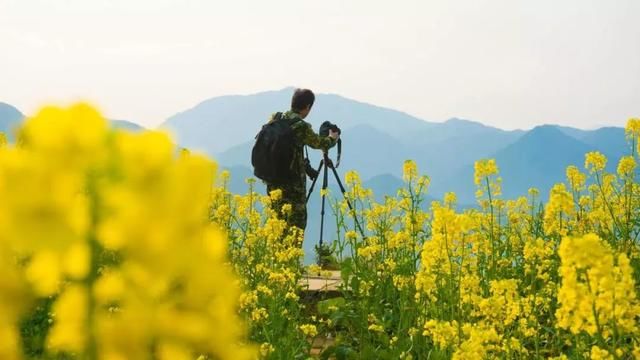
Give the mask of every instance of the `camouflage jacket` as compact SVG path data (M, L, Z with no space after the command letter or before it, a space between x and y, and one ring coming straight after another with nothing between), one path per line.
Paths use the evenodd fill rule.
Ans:
M281 119L291 124L295 134L297 142L294 151L294 157L291 168L296 169L296 180L292 179L292 183L305 184L306 180L304 153L304 146L308 146L314 149L328 150L336 144L336 140L330 137L323 137L314 132L311 125L300 118L299 114L291 110L283 113ZM275 113L269 118L269 123L275 120Z

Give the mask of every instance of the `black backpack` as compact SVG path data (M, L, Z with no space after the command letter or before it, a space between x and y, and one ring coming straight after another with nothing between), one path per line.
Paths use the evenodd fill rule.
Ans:
M270 184L283 184L291 182L295 174L291 166L293 161L296 139L292 126L302 119L297 119L290 123L282 118L282 113L279 112L274 115L274 120L269 123L264 125L256 137L256 141L252 150L252 164L254 168L254 175L258 178Z

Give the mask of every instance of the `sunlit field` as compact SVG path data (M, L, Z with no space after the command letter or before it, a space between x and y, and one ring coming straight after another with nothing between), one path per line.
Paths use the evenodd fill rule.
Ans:
M478 159L475 166L477 208L460 209L452 192L439 201L426 203L430 180L411 160L402 163L404 186L379 204L354 171L344 174L346 194L327 194L330 206L327 220L338 223L338 232L327 234L329 248L320 249L319 265L303 266L302 233L284 222L291 206L273 210L270 205L282 195L255 192L255 180L248 179L246 195L228 192L229 173L218 170L214 161L175 146L167 134L151 131L135 133L112 129L94 108L82 104L67 108L47 107L24 123L14 144L0 144L0 359L308 359L625 359L640 358L640 302L636 295L640 281L640 186L637 167L640 119L630 119L627 124L628 156L612 160L597 152L586 153L584 163L566 168L566 182L555 185L546 199L535 188L515 199L502 198L499 165L492 159ZM342 280L334 292L310 292L304 280L310 276L330 277L329 269L338 271ZM605 172L607 162L617 162L617 173Z

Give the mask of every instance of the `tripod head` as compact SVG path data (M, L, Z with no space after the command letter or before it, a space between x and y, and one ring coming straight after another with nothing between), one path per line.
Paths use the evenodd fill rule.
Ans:
M339 138L337 141L337 152L338 150L337 159L335 166L328 156L328 151L323 152L323 156L324 162L331 168L337 168L340 164L342 149L342 140ZM326 121L321 124L319 132L320 135L325 137L329 136L330 131L336 132L341 135L341 129L336 125L328 121Z

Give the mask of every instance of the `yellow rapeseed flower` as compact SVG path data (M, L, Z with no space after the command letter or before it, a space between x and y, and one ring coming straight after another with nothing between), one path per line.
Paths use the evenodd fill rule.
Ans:
M575 212L573 195L567 190L564 183L561 183L554 185L550 192L550 198L545 208L544 217L544 230L547 235L557 233L563 236L568 234L569 219L571 219L574 212Z
M633 272L628 259L625 254L621 254L616 257L610 247L594 234L588 234L582 237L565 237L561 243L558 251L561 261L559 272L562 278L562 283L558 293L558 300L560 306L556 313L558 327L570 330L574 334L585 332L591 335L599 333L604 336L615 329L621 333L634 333L638 330L638 326L634 319L640 316L640 303L636 296Z
M381 333L384 332L384 327L381 325L377 324L373 324L368 327L368 329L369 331Z
M43 251L34 255L26 269L26 277L32 284L36 292L40 295L46 296L54 294L58 291L59 284L62 279L62 265L59 256L55 252L49 251Z
M499 171L495 159L484 160L476 161L474 167L475 171L474 172L474 176L475 184L478 186L482 185L482 182L488 177L495 175L497 175Z
M424 326L424 330L423 335L432 339L432 340L439 348L444 349L458 344L459 340L458 331L459 333L458 322L454 320L450 322L437 321L432 319L427 321Z
M636 168L636 164L635 160L633 156L626 156L621 158L618 165L617 172L619 176L624 177L631 176Z
M87 336L86 321L88 302L87 289L78 285L73 285L66 289L55 303L52 311L54 315L55 321L48 338L49 346L55 349L76 352L82 352L86 345Z
M24 281L38 297L52 296L59 292L52 305L53 325L47 337L48 348L76 353L78 357L89 358L88 343L99 358L109 359L150 357L149 349L156 345L158 358L179 358L186 354L209 354L216 358L253 359L257 349L246 345L244 326L238 315L239 284L227 260L227 236L207 222L216 169L216 165L204 157L179 151L167 134L149 131L134 134L109 128L105 119L92 107L80 103L67 109L47 107L25 122L19 133L18 145L9 145L0 150L0 265L3 275L0 285L2 292L24 302L20 287L10 283L15 273L5 270L3 264L23 262ZM2 298L0 302L0 338L14 324L21 307ZM10 358L2 348L0 358Z
M592 173L602 172L605 168L607 163L607 159L604 155L599 152L595 151L596 152L590 152L585 155L585 168Z
M261 344L260 349L260 355L265 358L267 358L270 354L274 352L275 350L274 346L269 343L268 343L264 342L266 343Z
M299 328L305 336L311 337L315 337L318 334L316 326L311 324L302 324L304 325L300 325Z
M591 349L590 356L591 360L613 360L614 358L607 350L599 348L599 347L594 345Z
M627 122L625 129L625 133L628 138L633 138L637 139L640 135L640 118L630 118Z
M580 172L578 168L572 165L567 168L566 172L566 176L568 181L571 188L577 191L581 191L585 186L587 177L586 174Z
M403 180L406 182L410 182L415 179L417 178L418 174L417 166L414 160L406 160L403 165Z
M64 257L63 264L65 272L72 278L77 280L84 279L88 274L90 270L91 255L89 245L85 242L78 242L71 245Z
M269 194L270 197L273 202L274 200L274 202L279 200L282 199L282 190L280 189L275 189L277 190L272 190Z

